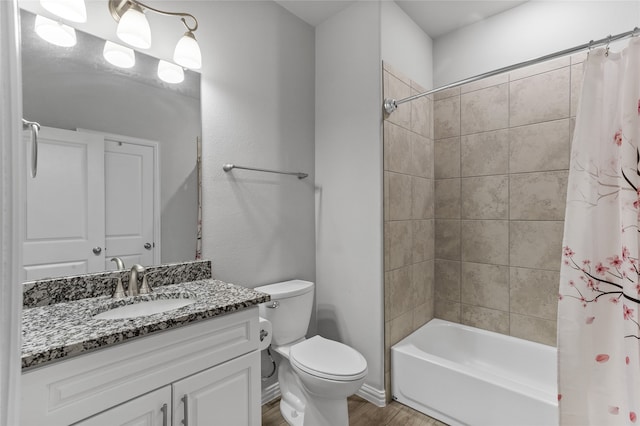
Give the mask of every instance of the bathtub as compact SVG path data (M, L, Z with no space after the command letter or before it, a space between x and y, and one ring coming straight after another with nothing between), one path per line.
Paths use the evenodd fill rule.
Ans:
M450 425L509 426L550 426L558 424L556 348L438 319L434 319L391 348L392 395L395 400L437 419Z

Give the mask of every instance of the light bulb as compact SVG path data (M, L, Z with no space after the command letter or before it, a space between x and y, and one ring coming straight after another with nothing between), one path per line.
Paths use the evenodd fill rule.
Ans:
M186 68L193 69L200 69L202 64L201 53L199 46L192 31L187 31L178 42L175 49L173 58L176 63Z
M118 67L123 68L132 68L135 64L135 55L133 50L131 49L110 41L106 41L103 51L103 55L106 60L110 63Z
M87 21L87 17L86 8L84 0L39 0L43 8L61 18L74 22L80 22L82 23Z
M121 40L130 45L143 49L148 49L151 45L151 32L149 24L141 8L137 5L132 5L121 17L117 26L116 33Z
M175 64L163 60L159 60L158 69L157 74L160 79L168 83L181 83L184 79L184 73L183 69L179 66Z
M68 26L53 20L37 15L35 21L35 32L43 39L53 44L64 47L70 47L76 45L76 34L74 29Z

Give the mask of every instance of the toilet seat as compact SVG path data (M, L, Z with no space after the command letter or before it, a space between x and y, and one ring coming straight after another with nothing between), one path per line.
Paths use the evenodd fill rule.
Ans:
M367 373L367 364L365 358L356 350L344 344L324 338L320 336L315 336L291 346L289 353L289 359L292 366L297 368L306 373L321 378L336 381L354 381L363 378Z

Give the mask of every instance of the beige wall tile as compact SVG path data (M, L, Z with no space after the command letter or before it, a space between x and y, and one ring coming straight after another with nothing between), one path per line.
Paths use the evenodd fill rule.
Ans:
M510 335L540 343L552 346L556 346L557 325L556 321L546 320L512 313L510 316Z
M576 115L581 93L582 86L583 82L584 63L579 63L571 66L571 103L570 116L575 117Z
M390 333L391 320L385 320L385 333L384 337L385 353L385 372L390 371L390 349L392 345L391 342L391 331Z
M555 321L557 317L558 293L560 275L558 271L550 271L512 267L510 270L510 300L511 312L524 315L532 316Z
M509 225L508 221L502 220L463 220L461 224L461 242L462 260L468 262L496 264L497 265L508 265L509 257Z
M444 299L440 299L436 297L435 302L435 310L434 308L435 317L444 320L453 322L460 323L460 314L461 304L458 302L454 302Z
M390 320L395 318L408 311L412 310L415 304L413 299L414 295L411 278L411 266L407 266L387 272L385 277L388 277L388 285L386 286L385 303L386 310L385 319Z
M416 134L411 134L411 150L409 154L411 158L410 163L411 164L410 173L413 175L428 178L433 178L433 144L432 140Z
M461 135L460 134L460 97L445 98L447 99L437 100L434 103L434 137L437 139L447 138Z
M461 137L460 157L461 161L461 176L472 176L487 175L504 174L508 173L509 147L509 131L506 129L496 131L486 132L467 135Z
M428 97L421 97L410 102L411 113L411 124L410 129L414 132L424 137L431 138L433 137L432 133L433 123L433 103ZM421 92L411 89L411 97Z
M384 255L384 270L387 271L391 270L390 259L391 246L390 243L390 222L385 221L383 227L384 231L383 239L384 237L384 249L383 247Z
M462 304L461 309L461 323L467 325L478 328L504 334L509 334L509 313L497 310L476 306Z
M412 177L408 175L393 173L388 173L389 179L389 220L404 220L411 219L412 213Z
M464 135L475 133L507 128L509 124L509 88L508 84L502 84L461 95L461 134Z
M510 72L510 80L513 81L538 74L544 73L553 70L570 66L570 56L565 56L563 57L547 61L526 67Z
M461 217L464 219L509 219L509 175L497 175L495 176L486 176L461 179Z
M407 85L411 85L411 80L404 74L390 63L383 61L383 70L393 75Z
M414 310L413 319L413 329L416 330L425 324L429 321L434 317L433 299L429 303L425 303L416 307Z
M434 217L434 181L431 179L426 179L418 177L412 177L412 219L429 219Z
M535 171L558 170L568 169L569 165L570 131L570 122L566 119L513 128L509 130L510 145L509 162L510 172L515 173Z
M563 221L510 221L510 265L538 269L555 270L559 270L561 262L561 250L563 234Z
M390 339L391 347L397 343L413 332L413 309L396 318L392 319L390 323Z
M433 304L434 284L434 260L428 260L428 261L417 263L411 265L411 282L414 302L413 305L416 306L426 303Z
M435 219L435 258L437 259L460 260L460 220L439 219Z
M389 260L388 270L393 270L412 263L412 251L413 247L412 228L412 221L406 220L408 221L396 221L388 222Z
M431 218L427 220L413 220L413 263L421 262L434 258L434 222Z
M392 98L397 100L405 98L410 96L410 88L409 83L401 80L392 74L385 73L383 74L384 94L384 98ZM385 119L406 129L410 129L411 109L410 107L400 107L391 114L385 114Z
M452 301L460 302L461 294L460 267L460 261L449 261L436 259L434 263L434 273L435 283L434 287L435 297Z
M384 184L383 191L383 220L385 221L389 220L389 173L385 171L383 174L383 186Z
M453 179L436 179L434 183L435 187L435 217L449 219L456 218L460 218L460 202L461 204L460 180L458 177Z
M461 95L469 92L475 91L489 87L507 83L509 82L509 73L504 73L490 77L489 77L473 82L465 84L460 87Z
M461 269L461 301L465 304L478 306L505 311L509 311L509 268L505 266L464 262L462 262Z
M442 90L441 90L433 94L433 97L434 101L440 100L452 97L458 96L461 94L461 90L460 86L459 86L448 89Z
M441 178L447 178L460 177L460 137L455 137L453 138L443 139L434 141L434 176L436 179Z
M565 118L569 118L570 108L570 68L567 67L510 82L510 126L517 126Z
M558 172L550 172L515 174L510 175L510 195L509 200L510 218L517 220L563 220L565 215L568 171L560 171Z
M384 164L385 170L408 174L412 173L412 139L410 131L389 122L384 122Z

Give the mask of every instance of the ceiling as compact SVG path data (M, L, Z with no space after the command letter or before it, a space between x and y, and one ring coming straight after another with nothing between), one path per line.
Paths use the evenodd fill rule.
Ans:
M495 0L491 1L481 0L395 0L396 4L420 26L423 31L433 39L459 28L482 20L486 18L512 8L527 1L503 0ZM282 6L311 25L315 26L354 3L356 1L336 0L275 0Z

